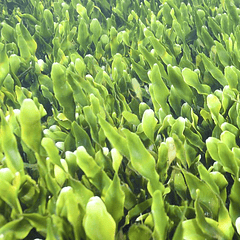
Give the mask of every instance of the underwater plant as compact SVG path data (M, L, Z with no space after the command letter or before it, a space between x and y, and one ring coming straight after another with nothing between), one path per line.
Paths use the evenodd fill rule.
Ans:
M239 2L231 0L190 0L186 1L168 0L131 1L101 0L5 0L0 3L0 168L0 239L8 240L25 239L113 240L184 239L240 239L240 186L239 177L240 155L239 127L240 55Z

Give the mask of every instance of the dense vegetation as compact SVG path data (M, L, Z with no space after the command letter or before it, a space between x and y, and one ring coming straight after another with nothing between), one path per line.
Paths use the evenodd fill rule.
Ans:
M238 1L228 0L164 0L134 1L126 0L1 0L0 5L0 117L0 239L9 240L23 239L100 240L126 239L135 240L164 240L240 239L240 183L239 178L240 156L240 113L239 95L240 87L240 5Z

